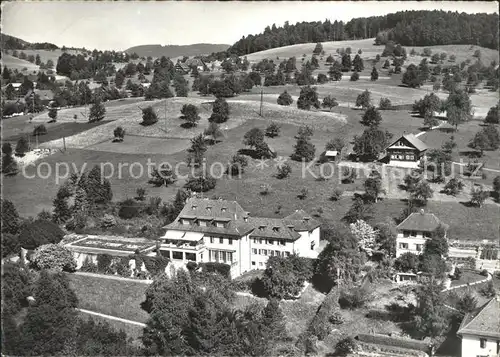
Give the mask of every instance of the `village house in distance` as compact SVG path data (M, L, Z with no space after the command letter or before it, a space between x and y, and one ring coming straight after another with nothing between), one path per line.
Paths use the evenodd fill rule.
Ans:
M167 231L161 239L160 252L163 256L170 258L173 264L183 264L189 261L198 262L216 262L229 264L231 268L231 276L235 277L254 269L265 269L268 256L288 256L294 253L302 257L316 258L318 254L320 231L320 223L312 218L301 209L282 219L272 218L251 217L236 201L190 198L175 221L164 227Z

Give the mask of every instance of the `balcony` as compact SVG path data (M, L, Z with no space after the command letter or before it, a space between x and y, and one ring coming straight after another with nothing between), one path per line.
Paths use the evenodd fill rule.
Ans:
M176 242L167 242L161 243L160 248L161 249L172 249L186 251L198 251L205 248L206 247L204 242L201 242L193 244L193 242L183 241L178 241Z

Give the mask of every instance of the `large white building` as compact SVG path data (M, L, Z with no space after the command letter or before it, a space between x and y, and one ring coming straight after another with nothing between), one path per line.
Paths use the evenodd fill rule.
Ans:
M423 210L411 214L397 226L396 253L396 257L408 252L413 253L418 255L422 253L425 243L440 226L446 229L448 227L437 218L434 214L425 212Z
M500 355L500 302L498 296L488 301L488 302L470 313L466 314L457 333L462 338L461 349L461 357L492 357Z
M167 231L161 239L160 253L169 258L175 264L192 262L214 262L225 263L231 266L231 277L238 276L245 272L255 269L264 269L269 256L288 256L294 253L303 257L316 258L318 253L320 232L319 223L302 210L297 211L284 219L252 217L235 201L190 198L175 221L163 228Z

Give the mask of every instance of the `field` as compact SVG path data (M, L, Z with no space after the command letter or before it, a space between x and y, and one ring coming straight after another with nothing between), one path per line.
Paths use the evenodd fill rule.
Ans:
M453 54L457 57L455 63L459 63L473 56L475 50L479 49L482 55L481 60L488 66L493 59L498 62L499 56L498 51L478 46L464 45L441 45L437 46L427 46L423 47L415 46L405 46L410 63L419 63L423 57L417 56L409 56L411 49L414 48L417 53L422 53L424 48L430 48L434 54L444 52L449 56ZM377 54L381 55L384 49L383 45L378 46L374 45L374 38L369 39L325 42L322 43L325 54L325 58L330 54L335 57L337 49L351 47L353 57L361 48L362 52L361 57L365 60L374 59ZM304 53L306 59L310 59L316 43L305 43L275 48L246 55L249 62L257 62L263 59L272 59L276 61L278 56L280 60L294 56L298 59L302 58Z
M2 65L12 70L17 69L18 71L22 71L25 68L29 71L37 73L39 69L39 66L26 60L22 60L11 55L2 54Z

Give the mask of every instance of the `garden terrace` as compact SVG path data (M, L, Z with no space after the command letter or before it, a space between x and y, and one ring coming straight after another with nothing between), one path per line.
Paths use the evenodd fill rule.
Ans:
M156 248L156 242L145 238L126 238L114 236L103 236L85 235L79 239L65 245L67 248L77 253L88 253L92 254L106 253L115 256L127 256L136 252L143 253L148 253L152 251Z

